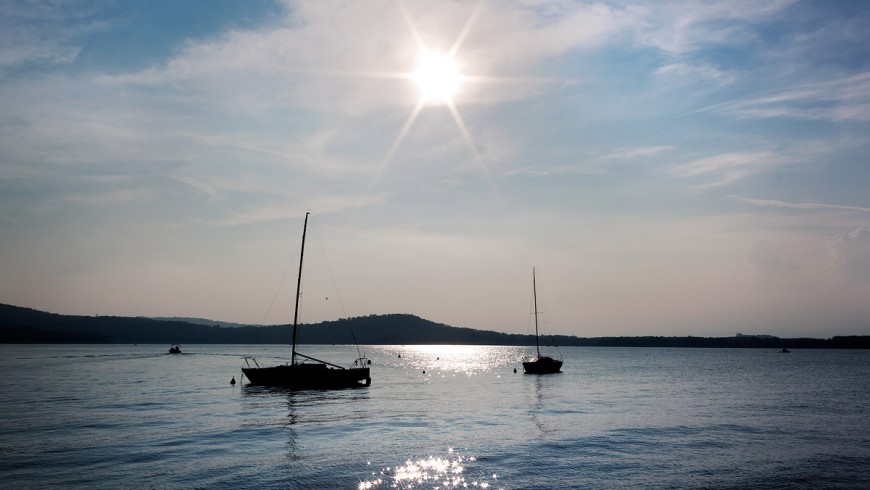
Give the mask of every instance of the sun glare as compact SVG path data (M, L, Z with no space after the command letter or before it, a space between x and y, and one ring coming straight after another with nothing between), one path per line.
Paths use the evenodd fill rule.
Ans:
M419 88L421 101L425 103L449 103L455 94L461 80L457 64L452 56L426 51L422 51L416 70L412 73L412 78Z
M409 30L416 44L419 55L416 66L413 71L397 73L398 77L415 83L418 87L419 97L382 162L369 187L371 189L393 159L415 122L426 106L442 106L447 109L455 122L464 140L472 152L473 158L494 190L497 190L485 167L474 143L472 136L461 115L456 99L462 84L480 82L485 79L479 75L462 74L456 56L475 21L482 11L484 0L478 0L477 4L449 50L445 52L430 51L411 19L402 2L397 2Z

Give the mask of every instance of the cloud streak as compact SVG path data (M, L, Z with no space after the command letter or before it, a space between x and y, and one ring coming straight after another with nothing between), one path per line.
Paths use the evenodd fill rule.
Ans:
M775 93L743 100L731 101L706 109L726 115L739 118L752 119L785 118L835 122L839 123L848 122L865 123L870 121L870 71L830 80L825 80L807 84L798 85Z
M671 168L670 173L680 178L690 178L713 177L714 181L693 186L697 189L706 189L728 185L742 180L771 168L778 167L790 163L788 159L773 150L758 150L756 151L730 152L691 161L685 164L675 166Z
M808 210L840 210L847 211L870 212L870 208L866 207L841 205L820 203L798 203L786 202L777 200L748 198L734 195L729 195L728 197L737 201L759 207L765 207L784 208Z

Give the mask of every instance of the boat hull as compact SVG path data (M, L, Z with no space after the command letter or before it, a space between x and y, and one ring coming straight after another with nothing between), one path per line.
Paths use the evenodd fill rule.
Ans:
M561 372L560 371L563 362L549 357L540 357L522 362L525 374L548 374Z
M276 386L307 389L331 389L369 386L371 382L369 367L359 367L346 369L332 368L324 364L302 363L293 365L289 364L263 368L242 368L243 373L248 379L250 384L264 386Z

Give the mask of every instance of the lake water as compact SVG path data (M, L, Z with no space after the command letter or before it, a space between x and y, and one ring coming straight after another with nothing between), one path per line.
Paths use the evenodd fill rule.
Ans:
M0 366L5 377L0 404L0 478L3 488L345 488L350 489L545 488L870 488L870 351L798 350L786 355L754 349L563 348L563 373L543 376L524 375L519 360L530 349L510 347L420 346L368 346L361 348L372 360L372 386L352 390L290 392L229 383L232 376L239 382L243 355L255 354L262 365L273 365L290 350L286 346L183 345L184 355L168 355L163 345L38 346L0 345ZM356 358L356 349L348 346L306 346L301 352L343 364Z

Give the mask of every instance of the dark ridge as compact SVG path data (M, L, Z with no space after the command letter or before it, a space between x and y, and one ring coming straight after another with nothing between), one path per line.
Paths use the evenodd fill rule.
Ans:
M290 325L262 326L242 326L234 328L196 324L183 321L134 317L59 315L16 306L0 304L0 343L94 343L269 344L290 344ZM444 325L409 314L387 314L356 317L303 325L298 334L299 344L353 344L353 334L359 343L376 345L421 344L512 345L519 346L535 345L533 335L510 334ZM666 337L660 336L583 338L574 336L541 337L542 344L565 346L638 347L773 348L807 349L818 348L849 349L870 349L870 336L835 336L829 339L799 338L788 339L771 336L738 335L734 337Z

